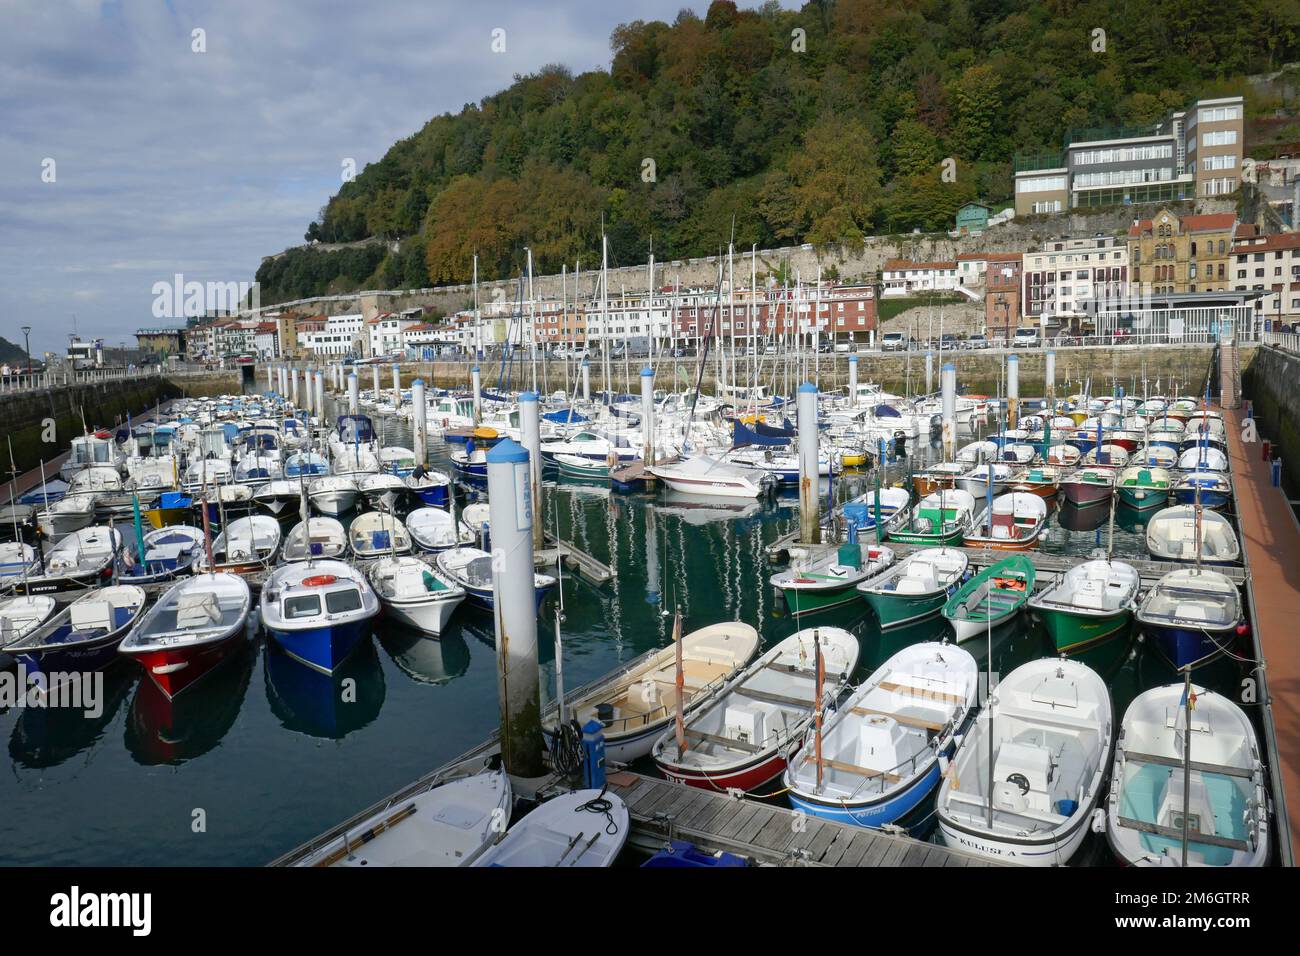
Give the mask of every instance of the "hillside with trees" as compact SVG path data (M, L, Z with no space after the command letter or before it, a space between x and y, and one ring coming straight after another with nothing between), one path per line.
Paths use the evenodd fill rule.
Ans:
M537 273L558 272L562 263L598 266L602 220L609 238L612 266L644 262L652 246L658 260L713 254L733 236L738 247L857 242L863 234L950 229L956 207L969 200L1004 201L1011 195L1013 154L1059 149L1068 129L1150 123L1196 96L1243 92L1245 74L1272 70L1294 57L1300 44L1300 5L1259 0L1152 0L1138 8L1124 0L816 0L793 12L769 2L756 10L714 0L703 17L684 9L672 23L634 21L613 30L610 69L574 75L562 65L549 66L456 113L437 116L343 186L306 230L306 240L340 244L375 237L401 241L392 253L384 244L330 253L306 246L264 262L258 272L263 302L365 287L416 287L469 281L476 252L481 278L517 276L531 247ZM1248 113L1277 106L1248 95Z

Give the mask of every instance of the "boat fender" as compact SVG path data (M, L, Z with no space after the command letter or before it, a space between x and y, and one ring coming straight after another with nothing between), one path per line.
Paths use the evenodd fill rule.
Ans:
M1106 826L1106 811L1100 808L1096 808L1093 812L1091 819L1090 826L1091 831L1095 833L1101 833L1105 832Z

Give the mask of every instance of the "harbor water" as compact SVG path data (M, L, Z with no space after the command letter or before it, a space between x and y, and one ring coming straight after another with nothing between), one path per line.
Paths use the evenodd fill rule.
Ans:
M264 863L475 745L494 730L498 719L494 642L491 615L463 604L440 640L378 620L374 635L333 679L311 671L280 652L253 627L243 651L171 703L127 660L105 673L102 714L11 707L0 714L0 739L7 741L8 773L0 775L0 861L6 864L85 865L255 865ZM571 689L670 639L673 609L681 610L685 631L736 618L759 627L765 647L798 629L771 587L767 546L798 526L798 499L793 490L761 502L735 502L667 494L623 496L597 484L547 479L545 527L613 568L616 576L600 587L563 572L564 682ZM1168 664L1133 633L1080 656L1104 676L1112 692L1116 725L1129 701L1141 690L1180 679ZM858 636L862 648L855 683L904 645L950 633L942 617L883 637L864 603L803 622L847 627ZM1111 538L1106 508L1091 513L1055 513L1041 551L1086 558ZM1046 633L1023 614L993 634L991 671L999 675L1053 651ZM1197 671L1194 679L1237 700L1250 665L1224 660ZM1120 507L1113 528L1114 557L1145 557L1142 519ZM553 695L553 604L548 602L539 625L544 694ZM874 474L839 478L831 492L839 499L874 488ZM911 460L890 465L890 481L939 454L934 446L911 449ZM1093 833L1075 863L1110 863L1103 838ZM909 822L917 836L933 839L933 799ZM406 423L388 420L387 441L410 445ZM986 640L963 644L986 666ZM446 448L431 441L431 459L445 468ZM460 501L473 500L479 491L462 488Z

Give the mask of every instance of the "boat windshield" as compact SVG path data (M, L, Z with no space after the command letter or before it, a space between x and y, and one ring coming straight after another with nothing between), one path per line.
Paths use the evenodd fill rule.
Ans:
M360 591L354 588L348 589L331 591L326 594L326 608L329 613L341 613L359 610L363 607Z
M283 602L283 615L286 620L292 620L311 617L319 615L321 606L319 596L315 594L289 596Z

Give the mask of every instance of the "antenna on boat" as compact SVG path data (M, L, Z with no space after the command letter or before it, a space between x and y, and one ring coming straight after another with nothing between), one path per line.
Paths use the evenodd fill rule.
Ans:
M992 608L986 615L987 654L986 663L987 682L985 704L987 715L988 751L988 829L993 830L994 768L993 702L992 667Z
M1183 666L1185 680L1182 701L1184 714L1183 769L1184 778L1183 795L1181 850L1181 864L1184 869L1188 866L1189 837L1190 792L1191 752L1190 748L1191 732L1191 711L1193 707L1193 699L1191 680L1191 664Z
M815 698L813 706L815 731L815 754L817 773L817 787L820 792L823 784L822 721L825 670L824 659L820 645L820 634L819 629L814 629L813 634L815 657Z
M679 608L675 608L672 638L675 650L675 679L676 699L675 732L679 760L688 748L685 733L683 710L684 676L682 654L681 613Z

